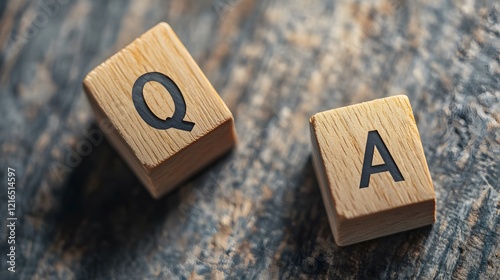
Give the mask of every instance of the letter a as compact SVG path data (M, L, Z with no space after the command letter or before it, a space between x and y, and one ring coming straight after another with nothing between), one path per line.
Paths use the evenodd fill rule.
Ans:
M366 146L361 177L360 188L365 188L369 186L370 178L372 174L384 172L389 171L395 182L404 181L404 179L399 169L390 153L377 130L372 130L374 131L369 131ZM372 165L374 153L374 147L376 147L380 155L384 162L384 164L375 165L375 166Z

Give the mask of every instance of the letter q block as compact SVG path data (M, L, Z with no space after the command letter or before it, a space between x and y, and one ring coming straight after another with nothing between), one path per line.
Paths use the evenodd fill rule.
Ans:
M103 123L101 119L108 119L115 129L110 130L101 127L107 137L153 196L157 198L166 193L231 149L236 144L236 137L233 116L169 25L161 22L89 73L84 80L84 88L99 123Z
M313 116L310 121L311 135L313 146L313 164L319 183L329 222L337 244L343 246L431 224L435 222L435 193L410 103L406 96L395 96L319 113Z

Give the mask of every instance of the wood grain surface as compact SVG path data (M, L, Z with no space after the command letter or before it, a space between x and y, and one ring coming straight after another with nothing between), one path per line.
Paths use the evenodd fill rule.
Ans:
M357 279L361 278L496 279L500 273L500 3L494 0L476 1L371 1L237 0L187 1L183 0L105 1L76 0L40 1L0 1L0 155L0 254L0 279L198 279L209 278L252 279L281 278ZM169 23L232 112L240 141L237 149L161 200L154 201L106 140L98 142L87 156L81 156L75 151L97 127L81 85L85 74L161 20ZM436 192L437 222L430 226L342 248L335 245L312 166L308 119L317 112L396 94L406 94L410 98ZM9 165L17 170L17 274L6 271L6 170Z
M435 192L408 96L398 95L317 113L310 118L313 164L336 244L347 245L435 223ZM387 171L370 174L370 166L385 166ZM375 146L373 135L378 135L381 142ZM362 184L363 177L367 178L366 185Z
M89 73L84 79L83 86L96 116L97 123L111 122L111 129L101 125L101 129L134 172L155 198L159 198L179 185L234 147L236 140L233 116L172 29L167 23L159 23ZM160 120L159 124L149 124L138 112L147 110L137 106L137 93L143 100L143 104L155 118ZM139 87L135 87L139 80L146 81L143 75L155 75L154 81L146 82ZM171 84L164 81L160 83L157 77L169 79L177 89L166 90ZM179 124L172 127L154 127L165 125L167 121ZM180 126L184 122L193 125L187 129Z

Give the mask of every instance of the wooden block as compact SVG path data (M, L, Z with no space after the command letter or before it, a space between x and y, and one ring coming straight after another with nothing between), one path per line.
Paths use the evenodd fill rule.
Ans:
M322 112L315 115L310 119L311 136L313 145L313 163L332 230L337 244L343 246L435 223L435 194L420 138L409 101L406 96L396 96Z
M84 88L98 120L107 118L116 129L111 130L102 128L111 142L154 197L157 198L171 190L211 162L231 149L236 144L236 137L233 116L169 25L165 23L160 23L90 72L84 80Z

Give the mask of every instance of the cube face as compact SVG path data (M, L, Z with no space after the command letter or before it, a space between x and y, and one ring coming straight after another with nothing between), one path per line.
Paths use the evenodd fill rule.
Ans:
M236 139L232 114L168 24L161 23L154 27L89 73L84 81L85 91L98 118L108 118L116 129L108 137L139 177L148 187L154 196L159 196L183 180L234 146ZM207 145L214 145L207 150Z
M314 164L335 238L339 245L345 245L433 223L435 219L435 195L420 138L408 98L404 96L395 96L319 113L311 117L311 136L312 134Z

